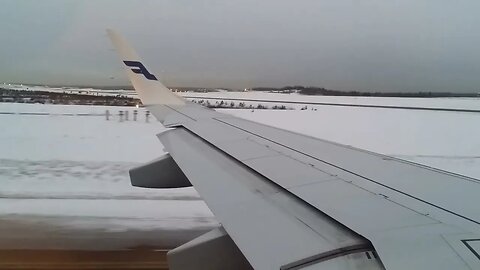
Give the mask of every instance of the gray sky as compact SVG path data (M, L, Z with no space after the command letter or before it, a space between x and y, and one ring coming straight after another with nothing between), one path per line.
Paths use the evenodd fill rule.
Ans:
M257 86L309 85L344 90L402 91L439 91L480 92L480 1L450 0L299 0L295 1L273 0L244 0L240 1L210 0L144 0L140 1L112 0L81 1L55 0L0 0L0 82L25 82L47 84L119 85L128 84L120 64L105 33L105 28L116 29L128 38L153 72L160 76L165 84L172 86L194 86L243 88Z

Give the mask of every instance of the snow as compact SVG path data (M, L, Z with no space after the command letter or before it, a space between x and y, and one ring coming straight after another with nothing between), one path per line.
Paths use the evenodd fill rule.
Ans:
M162 148L157 139L154 135L165 129L151 116L149 123L145 122L145 109L136 109L132 107L122 107L63 105L19 104L5 103L0 105L0 112L23 113L39 112L54 114L49 116L39 115L0 115L0 120L4 129L0 135L0 140L3 144L1 157L11 159L46 160L58 160L144 162L157 157ZM118 111L129 111L129 119L133 120L133 110L138 110L138 120L119 122ZM112 116L107 122L106 117L98 114L105 114L107 109ZM69 116L68 114L94 114L91 116Z
M0 198L17 199L73 199L96 200L100 199L123 200L199 200L199 196L192 188L174 189L164 192L156 190L132 187L128 178L128 169L138 165L138 163L128 162L101 162L54 160L39 161L0 159L0 177L2 184L0 192Z
M109 231L139 231L164 229L169 230L181 230L201 228L206 229L217 225L213 215L193 188L162 190L135 188L131 186L128 174L129 169L160 156L163 152L162 147L155 135L164 130L163 126L150 116L150 122L145 122L145 111L140 108L137 121L132 121L134 107L112 107L65 105L8 104L0 104L0 113L44 112L51 115L34 115L0 114L0 122L3 128L0 137L0 218L4 220L28 220L35 223L42 222L84 230L105 229ZM118 112L129 110L130 121L120 121ZM112 115L108 122L103 114L108 109ZM80 114L89 114L89 116L74 116Z
M313 96L301 95L296 93L286 94L253 91L251 92L209 92L205 93L187 92L182 92L178 95L205 98L224 98L225 100L234 99L250 99L284 101L303 102L307 103L316 102L346 104L376 105L389 106L423 107L432 108L466 109L476 110L480 110L480 98L405 98L383 97L364 97L320 96ZM295 106L292 104L287 104L290 106Z
M0 220L23 220L82 230L102 229L109 231L150 231L158 229L183 230L198 228L207 229L217 225L212 214L193 188L166 190L151 190L132 187L129 182L128 169L160 156L164 150L155 135L165 129L151 117L149 122L145 122L145 111L140 107L137 121L132 121L134 107L20 104L0 103L0 121L2 128L0 135ZM320 106L309 106L308 110L257 110L221 109L220 111L281 128L389 155L477 178L480 178L480 129L479 125L480 113L470 113ZM220 92L216 93L193 93L198 96L258 99L346 102L372 104L480 109L479 99L420 99L321 97L264 93L241 93ZM119 111L129 111L130 121L119 121ZM49 115L20 115L26 112L43 112ZM112 115L108 122L104 114L107 109Z

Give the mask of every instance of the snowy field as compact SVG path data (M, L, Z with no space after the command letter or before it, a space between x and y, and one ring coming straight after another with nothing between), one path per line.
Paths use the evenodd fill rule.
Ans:
M0 113L46 112L54 115L34 115L0 114L1 127L0 142L0 237L7 237L8 230L2 231L1 222L18 222L68 232L98 231L113 235L120 233L144 232L151 233L181 231L203 231L217 225L213 216L193 188L170 190L150 190L131 187L128 176L128 169L141 163L155 158L162 154L162 147L155 135L163 130L162 126L151 117L149 122L145 122L145 112L139 108L138 121L131 121L134 107L119 107L12 104L0 103ZM221 109L226 113L305 134L405 159L480 179L480 135L480 113L470 113L317 106L308 109L290 111ZM408 99L390 99L391 105L448 106L459 108L478 108L478 99L415 99L415 104L408 103ZM129 111L130 121L119 121L118 111ZM269 99L280 100L290 96L282 94L268 94ZM361 98L363 103L378 102L378 98ZM251 98L248 93L236 93L236 98ZM351 102L351 98L332 97L339 101ZM103 115L107 109L112 115L108 122ZM68 114L96 114L92 116L69 116Z
M288 94L283 94L264 92L250 91L252 92L234 92L222 91L220 92L210 92L206 93L184 92L178 94L189 97L212 98L212 97L226 99L224 100L235 99L270 100L294 102L317 103L351 104L360 105L389 106L398 106L432 108L461 109L476 110L480 110L480 98L403 98L381 97L353 97L331 96L315 96L301 95L296 93ZM303 105L296 105L288 104L288 106L299 107Z
M132 121L134 108L128 107L75 106L26 104L5 104L0 104L0 113L45 112L53 115L30 115L6 114L0 115L2 130L0 134L0 247L6 243L21 248L35 246L39 241L28 242L22 245L26 238L42 236L42 245L57 248L65 235L90 235L94 238L117 238L114 247L109 244L105 248L123 248L142 244L167 246L171 247L217 225L214 217L193 188L170 190L151 190L131 187L128 172L130 168L155 158L164 152L155 135L164 129L151 115L146 123L145 111L139 109L137 121ZM3 221L14 222L15 229L20 226L42 230L32 232L23 230L12 236L12 228L2 228ZM129 111L130 121L119 122L118 111ZM84 240L70 240L75 248L85 248ZM112 115L108 122L103 114L107 109ZM98 116L70 116L81 113ZM184 232L171 239L179 230ZM132 235L127 239L123 239L125 235Z

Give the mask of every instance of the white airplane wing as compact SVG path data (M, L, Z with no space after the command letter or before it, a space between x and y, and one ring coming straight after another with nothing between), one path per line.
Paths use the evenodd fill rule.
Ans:
M132 83L144 104L169 130L157 135L169 154L157 160L131 171L132 183L137 186L170 188L192 184L203 198L222 226L168 253L170 269L383 269L394 270L417 269L480 269L480 181L475 179L352 147L310 137L223 114L186 101L169 91L144 65L137 55L119 35L109 30L109 35L118 51Z

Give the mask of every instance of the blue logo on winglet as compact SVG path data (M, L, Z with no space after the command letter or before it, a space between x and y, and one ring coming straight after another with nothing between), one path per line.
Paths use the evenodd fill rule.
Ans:
M149 80L157 80L157 79L154 75L149 72L141 62L137 61L123 61L127 66L131 67L131 69L134 73L138 74L142 74Z

